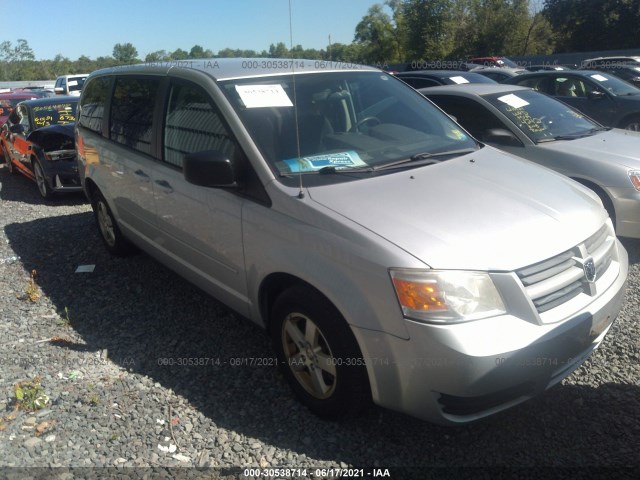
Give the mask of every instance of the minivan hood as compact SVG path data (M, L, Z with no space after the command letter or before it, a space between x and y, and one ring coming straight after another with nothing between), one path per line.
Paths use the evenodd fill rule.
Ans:
M601 132L591 136L569 140L542 143L537 146L562 153L570 153L575 156L598 159L605 159L625 166L629 168L640 168L640 133L636 132L618 129L612 129L612 130Z
M573 247L593 234L603 223L606 215L595 195L577 183L555 172L489 147L485 147L477 152L437 164L399 171L362 180L308 188L311 199L395 244L433 268L505 271L511 271L543 260Z

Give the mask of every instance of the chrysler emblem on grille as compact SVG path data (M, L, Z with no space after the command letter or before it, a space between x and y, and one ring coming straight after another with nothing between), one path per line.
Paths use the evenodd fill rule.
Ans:
M587 257L582 263L582 264L586 279L589 283L593 283L596 278L596 269L594 261L592 257Z

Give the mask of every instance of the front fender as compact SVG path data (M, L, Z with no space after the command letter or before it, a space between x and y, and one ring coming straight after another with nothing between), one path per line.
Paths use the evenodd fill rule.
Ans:
M382 331L401 338L408 338L401 310L398 304L388 271L388 266L379 259L389 258L389 252L382 249L376 241L354 229L341 229L349 233L338 234L341 228L316 210L312 212L327 225L310 224L287 214L255 204L247 204L243 211L243 237L249 298L252 299L251 312L252 320L266 325L268 319L262 318L258 297L262 283L270 274L283 273L306 282L326 296L341 313L349 325L370 330Z

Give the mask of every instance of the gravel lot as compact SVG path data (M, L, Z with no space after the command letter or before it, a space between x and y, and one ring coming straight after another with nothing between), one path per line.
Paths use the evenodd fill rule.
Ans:
M624 310L601 347L585 365L547 394L496 416L463 428L443 428L374 407L358 418L337 424L315 418L294 400L283 378L273 367L236 365L238 359L271 357L270 343L262 331L142 253L124 260L109 257L98 238L91 210L82 195L64 196L43 204L33 183L20 176L13 176L0 164L0 418L0 478L20 478L28 466L30 475L48 475L50 467L111 467L107 469L70 470L78 476L105 475L139 476L162 473L180 477L237 478L245 467L307 467L307 478L319 467L375 467L389 470L393 478L496 478L505 475L578 478L596 475L637 478L640 465L640 241L624 241L632 264ZM14 385L38 377L50 403L35 413L15 409ZM32 302L27 296L32 269L40 298ZM209 365L182 365L184 359L208 359ZM75 273L80 265L96 265L92 273Z

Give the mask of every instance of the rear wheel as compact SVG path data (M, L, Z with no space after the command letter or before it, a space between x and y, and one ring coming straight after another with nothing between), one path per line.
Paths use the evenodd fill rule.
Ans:
M110 253L116 256L125 256L131 253L134 249L132 245L122 234L110 209L103 195L98 191L93 193L92 206L101 237L105 246Z
M335 419L358 413L370 400L370 391L364 362L356 341L345 320L331 303L317 291L305 286L293 286L283 292L277 299L272 310L271 323L271 333L276 353L284 374L291 387L300 400L314 413L324 418Z
M37 159L32 159L34 171L35 180L40 194L42 198L46 199L50 199L52 197L53 193L45 177L44 172L40 163Z

